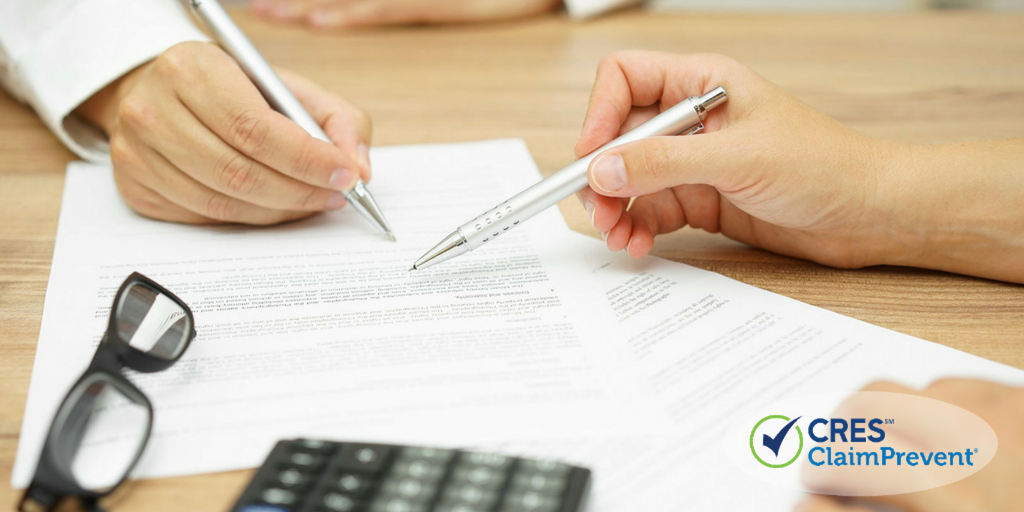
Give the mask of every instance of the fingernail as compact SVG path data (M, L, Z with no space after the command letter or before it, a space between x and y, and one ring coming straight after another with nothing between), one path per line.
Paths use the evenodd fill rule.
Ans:
M354 184L357 175L349 169L340 169L333 171L329 179L328 187L337 190L347 190Z
M584 206L589 218L592 225L596 224L595 223L595 215L596 209L594 204L592 201L588 200Z
M598 158L592 165L592 175L594 180L594 184L600 191L607 192L614 192L624 187L627 181L626 170L622 157L618 155L605 155Z
M344 194L340 192L334 192L330 197L325 207L329 210L336 210L341 208L345 206L346 200Z
M370 169L370 162L368 148L366 144L360 143L358 146L358 150L360 162L366 169L368 172Z
M630 238L625 249L625 252L629 255L631 256L630 251L630 247L633 239L631 238Z
M606 232L601 232L602 239L605 241L607 241L608 233Z

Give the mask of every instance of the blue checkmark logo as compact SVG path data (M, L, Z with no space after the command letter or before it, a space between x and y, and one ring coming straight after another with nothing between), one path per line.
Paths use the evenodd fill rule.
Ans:
M751 451L755 458L763 465L770 468L780 468L788 466L796 461L802 451L803 443L803 439L802 432L799 427L795 425L800 417L790 420L788 417L780 415L771 415L763 418L752 429L749 442ZM767 448L778 458L783 442L791 430L795 427L796 433L799 439L799 445L795 454L786 462L779 464L774 464L766 461L759 456L755 447L754 441L759 428L766 422L774 419L782 420L787 422L783 427L772 435L768 433L762 432L761 445Z

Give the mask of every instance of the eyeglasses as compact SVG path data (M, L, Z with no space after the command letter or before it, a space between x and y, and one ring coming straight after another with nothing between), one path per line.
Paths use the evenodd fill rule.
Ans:
M89 366L63 400L50 427L34 476L19 505L21 512L53 511L65 498L77 497L84 509L99 512L98 500L110 493L124 481L141 456L150 435L153 417L152 405L144 394L121 373L125 366L140 372L155 372L167 369L179 359L195 336L193 313L178 297L139 273L132 273L120 287L114 299L107 329Z

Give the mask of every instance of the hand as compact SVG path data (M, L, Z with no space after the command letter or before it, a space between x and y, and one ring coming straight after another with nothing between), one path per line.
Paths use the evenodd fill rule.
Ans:
M417 0L251 0L251 7L256 14L281 21L304 22L316 28L330 29L386 25L425 23L459 23L522 17L553 10L561 4L561 0L435 0L431 1Z
M316 140L291 120L272 109L235 61L215 45L193 42L176 45L150 63L132 72L83 103L77 112L108 133L115 180L126 203L139 214L156 219L187 223L231 222L266 225L297 219L325 210L340 209L346 204L342 191L351 189L359 178L370 179L367 145L370 139L370 122L363 112L301 78L286 74L281 77L335 144Z
M892 392L922 396L951 404L972 412L987 422L995 432L998 439L998 448L991 462L974 475L951 484L920 492L858 499L859 504L820 496L811 497L797 505L794 512L870 512L878 509L868 506L874 504L892 506L907 512L1013 511L1024 510L1024 489L1020 485L1020 475L1024 474L1024 389L1004 386L981 380L948 379L935 382L920 392L890 382L877 382L866 387L864 391ZM932 432L916 432L912 435L917 438L927 438L946 435L942 425L935 424ZM834 488L855 484L855 482L820 482L826 487Z
M590 188L578 194L597 229L603 233L611 250L626 250L634 258L651 251L654 236L688 225L727 236L757 247L833 266L851 268L880 264L915 266L1024 283L1024 219L1016 206L1024 202L1024 138L915 146L867 138L820 113L733 60L717 55L676 55L646 52L621 52L601 61L580 139L575 149L579 158L672 105L721 85L728 91L728 102L707 114L704 133L692 136L651 138L607 150L591 163L588 173Z
M621 52L606 57L599 66L581 136L574 151L579 158L680 101L723 85L729 96L728 102L709 113L703 133L692 136L651 138L606 151L591 163L588 177L591 187L579 194L596 228L604 234L610 250L626 249L631 257L641 257L651 249L654 236L690 225L772 251L842 267L857 267L878 263L887 246L887 212L879 200L879 182L886 169L878 163L903 150L900 146L866 138L802 103L752 71L727 57L712 55L675 55L646 52Z

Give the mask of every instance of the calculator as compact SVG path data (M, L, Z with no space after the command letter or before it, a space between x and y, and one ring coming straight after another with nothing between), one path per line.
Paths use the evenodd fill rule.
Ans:
M513 457L491 453L427 447L295 439L278 442L233 507L233 512L581 512L590 484L590 470L556 461Z

